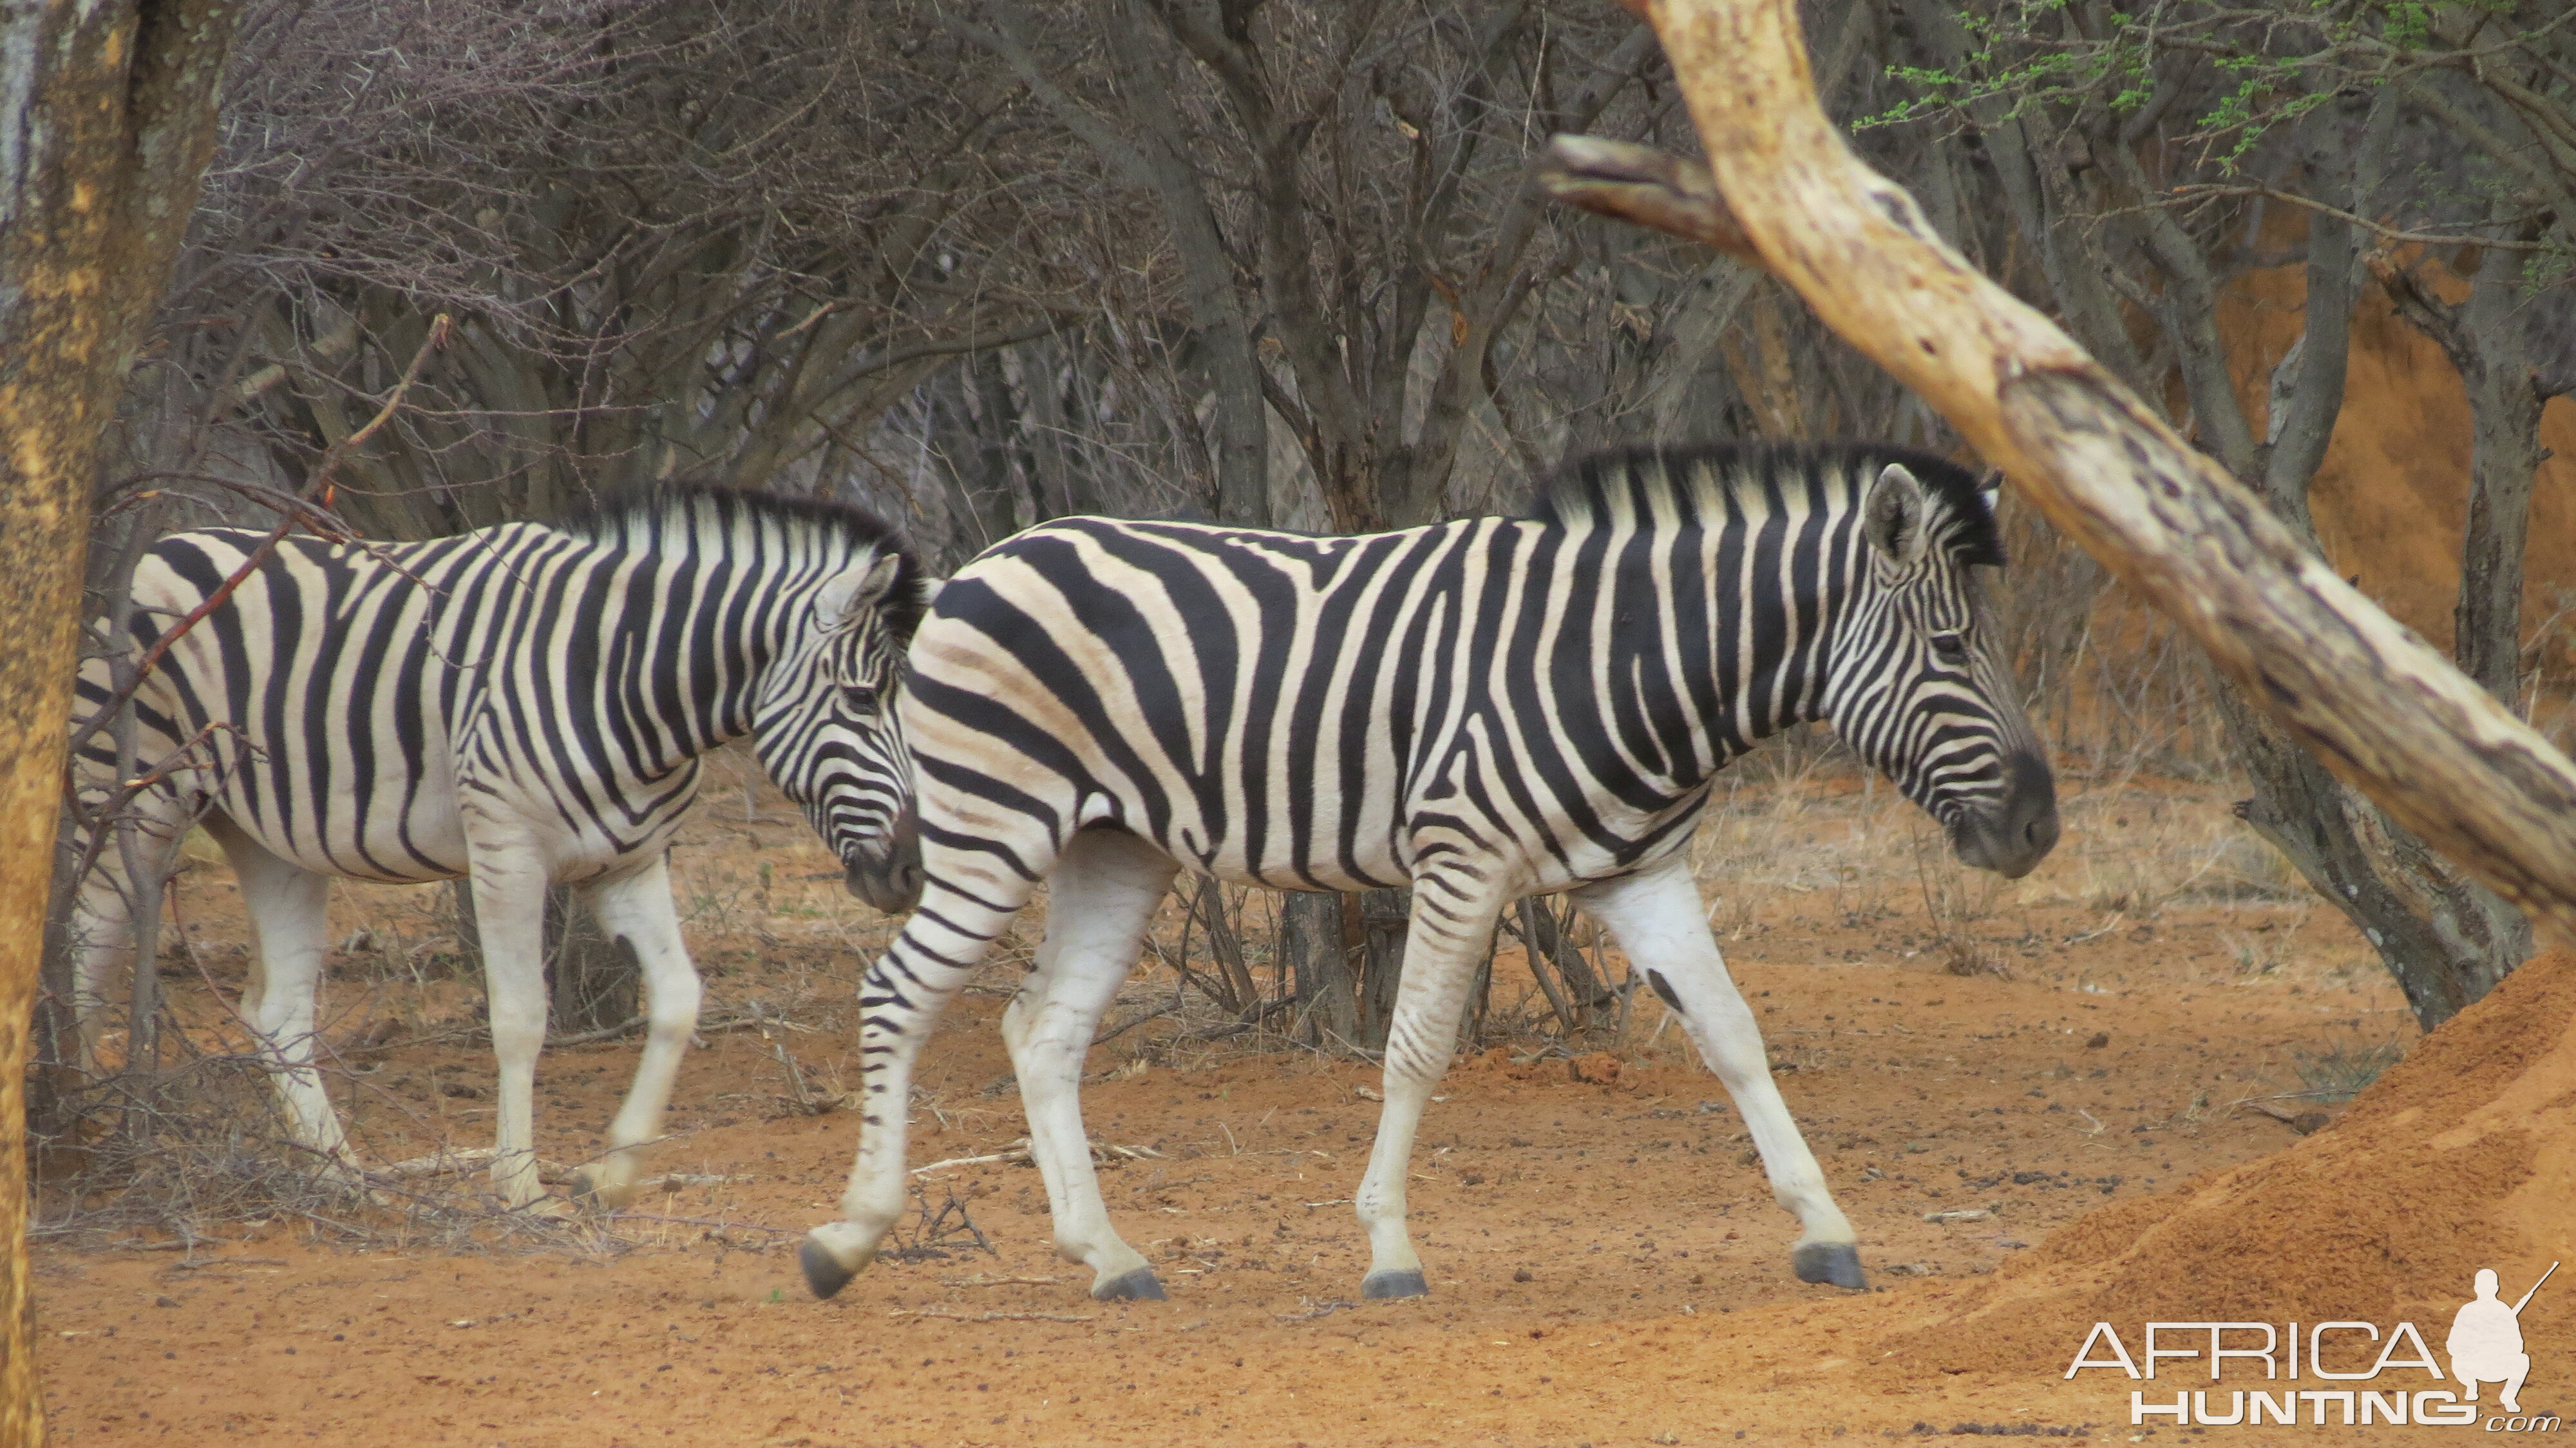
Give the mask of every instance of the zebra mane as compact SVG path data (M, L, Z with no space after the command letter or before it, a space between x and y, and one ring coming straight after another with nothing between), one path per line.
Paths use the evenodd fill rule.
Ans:
M1618 525L1677 515L1687 526L1728 517L1730 500L1749 493L1838 494L1855 507L1886 464L1904 465L1936 500L1936 536L1962 564L2003 566L2005 551L1990 502L1972 471L1935 455L1891 445L1836 443L1718 443L1608 450L1573 461L1539 483L1525 517L1572 527Z
M618 492L573 508L547 525L578 536L635 547L689 548L729 543L746 535L774 537L789 547L849 556L891 554L900 560L896 583L881 610L895 639L907 639L926 608L922 586L930 575L897 529L864 508L845 503L694 483L665 482Z

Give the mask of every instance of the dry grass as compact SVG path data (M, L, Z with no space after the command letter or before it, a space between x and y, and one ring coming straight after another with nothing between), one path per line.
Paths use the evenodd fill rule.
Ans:
M34 1239L186 1251L237 1226L297 1225L317 1239L375 1246L463 1249L617 1251L626 1244L597 1221L507 1211L479 1171L355 1177L335 1161L287 1140L263 1066L252 1056L202 1055L148 1079L125 1073L89 1086L68 1101L70 1120L33 1141L42 1169L31 1235ZM362 1160L388 1161L398 1145L359 1128L351 1141Z
M2319 1053L2300 1052L2295 1059L2295 1070L2306 1089L2304 1094L2315 1101L2331 1104L2347 1101L2377 1080L2387 1067L2396 1063L2405 1054L2405 1042L2394 1040L2361 1041L2335 1042Z

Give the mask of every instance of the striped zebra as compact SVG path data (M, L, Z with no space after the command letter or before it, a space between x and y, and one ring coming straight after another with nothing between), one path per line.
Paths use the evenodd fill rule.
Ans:
M894 914L919 894L909 763L890 712L903 649L927 597L921 569L886 525L853 508L719 489L666 487L549 524L511 523L421 543L371 543L288 537L261 559L262 534L224 528L161 538L137 568L129 646L137 658L247 568L246 578L171 646L136 691L138 759L179 764L136 801L155 871L198 816L229 857L257 938L258 959L238 1009L269 1055L293 1137L348 1163L350 1152L312 1062L330 877L406 883L469 877L482 943L500 1090L494 1180L513 1207L540 1197L532 1139L532 1081L547 1017L540 916L549 884L576 885L606 935L634 951L645 985L649 1034L635 1080L582 1191L611 1206L629 1196L696 1020L701 990L674 911L665 850L700 786L699 756L747 734L765 767L845 863L851 892ZM107 983L132 957L128 881L108 850L76 900L77 994L85 1064L94 1064ZM117 789L116 754L102 734L76 756L76 784L94 804ZM81 714L110 701L107 663L92 659L77 684Z
M904 1204L905 1102L915 1058L936 1016L1043 879L1051 889L1047 936L1003 1020L1062 1256L1093 1268L1095 1298L1162 1296L1152 1269L1107 1223L1075 1094L1097 1021L1135 960L1150 916L1181 864L1230 880L1297 891L1413 886L1411 930L1386 1046L1381 1124L1355 1207L1372 1246L1366 1297L1412 1296L1427 1289L1406 1225L1405 1171L1423 1105L1450 1060L1467 992L1502 910L1524 894L1566 891L1608 928L1720 1077L1746 1120L1777 1198L1803 1225L1792 1263L1802 1281L1864 1284L1853 1233L1773 1084L1756 1021L1727 976L1686 859L1716 771L1783 726L1820 718L1940 822L1962 860L2017 878L2057 839L2053 780L2005 665L1975 567L2003 562L1989 498L1954 464L1885 447L1747 447L1621 453L1581 462L1545 486L1529 517L1472 519L1365 537L1318 538L1178 523L1069 518L1017 534L952 576L914 640L901 720L918 769L924 899L861 986L863 1132L841 1219L809 1232L801 1256L811 1288L828 1297L865 1266Z

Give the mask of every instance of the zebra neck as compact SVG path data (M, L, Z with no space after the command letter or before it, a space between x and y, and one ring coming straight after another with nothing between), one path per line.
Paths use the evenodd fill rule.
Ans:
M618 617L601 630L608 648L600 670L608 718L621 723L622 769L640 780L660 779L689 767L698 756L750 734L761 677L780 647L775 635L779 590L768 569L691 554L634 558Z
M1833 641L1842 630L1852 562L1833 513L1821 512L1732 520L1725 528L1640 535L1622 552L1614 609L1613 679L1627 698L1625 712L1656 737L1662 776L1675 794L1688 793L1776 733L1823 718Z

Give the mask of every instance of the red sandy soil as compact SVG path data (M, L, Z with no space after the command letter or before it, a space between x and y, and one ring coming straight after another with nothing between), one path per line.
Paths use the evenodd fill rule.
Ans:
M2284 1320L2299 1313L2446 1324L2463 1265L2497 1265L2513 1292L2565 1244L2565 1103L2517 1066L2564 1035L2563 968L2427 1045L2361 1108L2401 1095L2426 1123L2394 1157L2356 1148L2359 1113L2307 1140L2242 1101L2300 1090L2303 1059L2412 1035L2402 1005L2340 920L2299 902L2150 887L2208 875L2191 854L2228 829L2216 790L2167 785L2072 797L2070 845L1966 927L2011 976L1947 974L1886 810L1782 814L1773 835L1711 833L1794 874L1811 851L1868 865L1719 902L1738 979L1760 1013L1787 1096L1861 1236L1871 1293L1798 1285L1787 1270L1794 1223L1771 1202L1733 1111L1644 995L1626 1035L1578 1072L1526 1032L1454 1070L1426 1121L1412 1191L1429 1299L1353 1305L1366 1251L1348 1204L1374 1123L1373 1072L1296 1051L1187 1040L1198 1018L1154 1021L1096 1049L1086 1104L1096 1140L1161 1152L1103 1169L1117 1224L1164 1274L1168 1303L1099 1305L1051 1251L1036 1173L1002 1162L924 1176L929 1206L961 1200L994 1246L877 1265L829 1304L810 1300L793 1263L797 1234L832 1213L855 1140L852 1115L797 1113L776 1045L750 1030L714 1032L688 1062L659 1169L712 1176L552 1246L426 1247L379 1223L355 1238L303 1217L205 1223L193 1250L131 1226L50 1238L37 1269L56 1442L79 1445L243 1435L345 1444L1648 1443L1807 1442L1966 1425L2079 1429L2098 1442L2181 1434L2130 1428L2126 1380L2060 1377L2097 1316L2135 1338L2138 1313ZM830 864L777 802L757 825L704 816L684 856L718 1019L765 990L808 1030L778 1032L809 1082L846 1082L848 951L800 883ZM463 981L415 989L343 980L332 987L371 1156L487 1142L489 1057L432 1029L430 1006L473 1000ZM914 1162L995 1153L1023 1134L995 1027L1007 966L962 997L926 1060ZM586 1157L633 1063L631 1042L552 1050L541 1069L540 1144L549 1157ZM240 981L240 925L221 869L196 870L180 891L194 951L219 995ZM2533 1309L2531 1407L2565 1403L2576 1337L2550 1287ZM2463 1240L2384 1269L2357 1233L2392 1233L2422 1206L2424 1232ZM758 912L707 907L760 862L774 867ZM1160 971L1142 973L1114 1018L1171 993ZM2520 1021L2496 1049L2435 1052L2448 1040ZM384 918L382 896L356 890L336 903L352 922ZM368 1053L374 1011L416 1033ZM2231 1283L2305 1281L2275 1307ZM2303 1186L2260 1174L2297 1161L2329 1164ZM2263 1443L2325 1430L2209 1429Z

